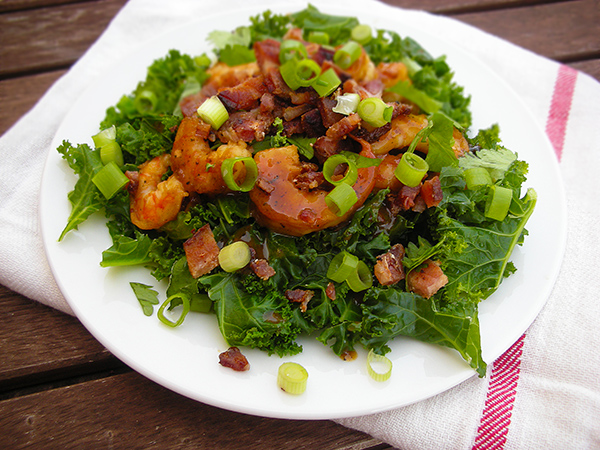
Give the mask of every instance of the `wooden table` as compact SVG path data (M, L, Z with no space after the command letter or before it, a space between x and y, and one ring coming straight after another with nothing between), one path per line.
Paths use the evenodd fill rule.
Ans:
M388 445L359 432L347 429L330 421L291 421L262 418L226 411L185 398L150 381L128 368L93 338L77 319L44 306L0 286L0 303L2 322L0 329L0 448L107 448L314 449L392 449ZM124 4L125 0L2 0L0 7L0 133L4 133L19 117L28 111L43 94L90 46ZM600 80L600 2L596 0L557 1L475 0L386 0L397 6L423 9L468 23L538 53L567 64Z

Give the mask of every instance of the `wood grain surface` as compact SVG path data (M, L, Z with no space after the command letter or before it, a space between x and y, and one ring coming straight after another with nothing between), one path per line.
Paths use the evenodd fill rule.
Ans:
M295 421L268 419L230 412L195 402L159 386L133 371L117 359L89 334L77 319L36 303L0 285L0 304L4 318L0 332L0 448L19 449L119 448L294 449L357 449L383 450L391 447L365 434L342 427L330 421ZM0 0L0 133L4 133L37 102L50 86L72 66L99 36L124 4L124 0L75 1L71 0ZM391 4L406 8L419 8L464 22L544 56L569 65L600 80L600 2L596 0L555 1L477 0L387 0Z

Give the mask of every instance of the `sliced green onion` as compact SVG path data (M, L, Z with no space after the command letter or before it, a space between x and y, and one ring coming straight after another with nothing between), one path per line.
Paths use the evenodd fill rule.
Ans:
M190 310L190 303L188 298L186 294L181 293L177 293L169 297L160 307L157 314L158 317L161 322L166 325L173 328L179 326L184 320ZM182 310L177 320L173 321L169 319L165 316L165 309L171 310L180 305L182 305Z
M429 167L427 163L424 159L413 153L407 153L409 152L403 154L399 163L394 172L397 179L403 184L410 187L414 187L418 186L427 174Z
M96 148L100 148L103 146L116 140L116 129L115 125L112 126L101 131L92 137L92 139Z
M367 44L372 38L372 30L370 26L365 24L361 24L354 27L351 31L351 39L357 42L362 45Z
M323 175L327 181L335 186L344 183L352 185L357 181L358 175L356 164L352 161L342 154L336 154L329 157L325 162L323 166ZM337 167L341 165L347 165L347 168L343 177L338 179L333 178Z
M280 389L290 394L298 395L303 393L306 389L308 376L308 373L304 367L297 363L291 362L286 362L281 365L278 370L277 383Z
M347 69L361 56L362 49L359 43L352 41L350 41L337 50L333 56L333 60L336 65L342 69Z
M328 278L339 283L344 282L351 274L357 270L359 260L356 256L351 254L346 251L342 251L333 258L329 266L327 273Z
M477 187L481 186L492 185L492 180L491 175L487 169L483 167L474 167L465 170L464 175L466 182L467 188L471 190Z
M511 189L495 185L491 185L489 191L485 207L485 216L492 219L500 221L504 220L504 219L508 213L512 200L512 195L513 193Z
M337 186L326 195L325 199L328 206L337 216L342 216L347 213L358 200L356 193L352 187L349 184L343 183Z
M301 87L306 87L311 85L316 82L321 72L321 68L315 61L308 59L298 61L298 60L293 59L288 61L280 66L280 72L283 79L290 89L295 90Z
M334 92L341 83L341 81L336 72L331 68L321 74L317 79L312 85L312 86L321 98L329 95Z
M375 127L380 127L390 122L392 117L393 107L386 104L381 98L375 97L371 97L365 99L360 102L357 108L357 112L361 118L361 119Z
M328 45L330 42L330 37L328 33L323 31L311 31L308 35L308 36L307 40L310 42L322 45Z
M154 111L156 107L158 102L158 98L154 92L148 90L144 90L137 94L134 99L134 105L136 109L140 114Z
M356 112L361 99L360 95L355 93L346 93L337 97L337 103L332 109L334 112L346 115Z
M367 369L368 373L375 381L382 382L387 380L390 378L392 371L392 362L386 357L382 355L377 354L371 349L367 356Z
M111 141L100 147L100 156L103 164L107 164L114 161L117 166L122 167L124 164L124 159L122 151L120 145L115 141Z
M356 164L357 169L379 166L383 160L376 158L372 158L348 151L343 151L339 154L345 155L344 156Z
M251 256L250 248L246 242L241 241L237 241L222 248L218 255L218 261L221 268L227 272L233 272L242 269L250 262Z
M236 157L226 159L221 165L221 174L228 188L234 191L248 192L253 188L258 176L258 169L256 163L252 157ZM245 178L241 184L237 183L234 176L234 168L237 163L243 164L245 169Z
M93 176L92 181L94 184L107 199L111 198L119 191L129 183L129 180L113 160L98 171L98 173Z
M281 65L293 59L300 60L308 57L307 49L302 42L294 39L283 40L280 46L279 59Z
M357 265L356 270L351 273L346 280L350 288L355 292L359 292L368 289L372 286L373 282L372 275L370 271L368 266L362 261L360 259Z
M227 110L219 98L215 95L204 101L197 110L198 115L202 120L211 125L212 129L218 130L229 117Z

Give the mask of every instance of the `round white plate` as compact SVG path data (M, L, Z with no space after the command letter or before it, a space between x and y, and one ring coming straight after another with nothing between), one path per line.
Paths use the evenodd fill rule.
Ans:
M42 183L40 210L43 236L49 261L58 284L76 315L92 334L115 355L135 370L165 387L202 402L235 411L269 417L303 419L331 419L373 413L413 403L447 390L476 374L455 351L402 338L391 343L392 352L388 355L394 364L392 377L382 384L371 380L366 371L366 352L360 351L356 361L344 362L329 349L311 338L300 339L305 351L300 355L283 358L269 356L258 350L242 349L252 365L248 372L238 373L218 365L218 354L228 347L218 330L215 315L190 314L180 328L172 329L161 324L155 316L145 317L129 285L130 280L158 287L164 300L164 288L142 268L100 268L101 252L110 246L111 242L101 214L95 215L58 244L57 240L71 212L67 197L77 179L57 152L52 150L48 156ZM515 249L512 259L518 269L480 308L481 335L484 359L490 364L516 341L536 317L549 295L560 267L566 238L566 206L557 163L548 139L515 93L486 66L464 51L429 33L421 25L422 15L380 6L366 10L352 9L352 15L377 28L395 30L418 41L434 56L445 54L458 82L472 95L473 130L499 123L504 144L515 151L531 165L527 186L535 187L539 197L537 207L527 227L530 232L523 247ZM230 30L250 23L248 18L266 9L257 7L208 16L142 45L127 58L106 70L106 75L83 94L62 123L52 144L55 149L65 138L73 143L90 143L107 108L117 102L121 95L132 91L150 63L173 47L194 56L210 50L204 38L211 29ZM276 387L276 373L280 363L291 360L302 364L309 372L308 389L300 396L287 395ZM302 4L281 2L270 8L277 12L302 10ZM342 15L349 14L347 9L316 2L320 11Z

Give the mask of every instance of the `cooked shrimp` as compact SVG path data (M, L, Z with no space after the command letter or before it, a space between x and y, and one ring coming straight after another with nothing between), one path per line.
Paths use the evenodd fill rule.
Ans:
M217 150L211 150L207 138L211 128L197 117L186 117L181 122L174 142L171 161L173 172L182 183L185 191L210 194L217 194L229 192L221 174L221 165L224 160L235 157L251 157L252 153L247 148L246 144L242 142L221 145ZM240 178L245 174L239 173Z
M164 181L160 181L170 166L170 154L164 154L142 164L139 168L139 172L127 172L128 176L132 182L130 186L130 214L132 223L143 230L156 229L175 219L180 210L183 198L188 195L180 181L173 175Z
M428 125L428 121L425 115L419 115L409 114L407 115L401 115L393 119L391 125L391 129L376 142L372 143L372 148L375 155L384 155L394 149L401 149L410 145L417 133ZM458 129L454 129L453 133L454 143L452 149L457 157L463 156L468 150L468 143L462 134ZM421 142L417 144L416 149L424 153L428 151L428 142Z
M259 177L255 186L250 192L250 198L253 203L253 213L257 221L264 226L281 233L296 236L300 236L319 230L337 225L348 219L364 203L374 187L374 179L375 167L362 168L358 169L358 179L353 187L357 194L358 200L348 212L342 216L338 216L329 209L325 200L328 191L320 189L301 189L293 182L303 171L296 146L289 146L260 151L254 156L258 167ZM364 142L361 156L374 157L368 144Z

